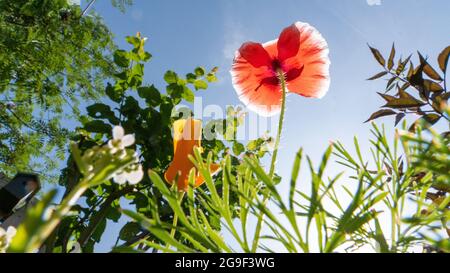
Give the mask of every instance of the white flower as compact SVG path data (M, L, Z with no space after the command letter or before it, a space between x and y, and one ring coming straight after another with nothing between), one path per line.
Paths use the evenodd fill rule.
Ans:
M115 126L112 131L113 139L108 142L108 146L113 149L115 150L114 148L121 150L125 149L125 148L134 144L135 140L134 134L131 134L125 135L124 129L120 126Z
M16 229L14 227L10 226L11 227L8 227L6 231L2 228L0 226L0 253L4 253L9 246L9 245L16 233Z
M116 174L113 177L113 179L116 183L121 185L126 183L128 181L129 184L134 185L141 181L144 175L143 169L141 165L136 165L133 169L129 170L126 170Z
M71 253L82 253L82 250L80 244L77 242L75 242L72 247L70 251L68 252Z

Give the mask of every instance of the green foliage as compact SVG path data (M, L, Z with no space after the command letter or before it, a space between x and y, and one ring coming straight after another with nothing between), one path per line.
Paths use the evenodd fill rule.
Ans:
M22 0L12 1L0 0L0 7L0 169L12 174L18 170L32 170L48 175L57 167L57 162L64 157L69 132L63 124L70 120L75 121L79 113L78 107L80 101L96 99L100 97L103 83L102 79L114 73L114 68L108 55L114 48L111 33L98 16L81 16L81 9L76 6L69 6L66 0L47 1L33 0Z
M217 67L208 72L203 67L198 67L184 77L173 71L168 71L164 74L165 92L160 92L154 84L143 84L144 65L152 56L144 50L145 39L139 35L126 38L131 47L130 51L118 50L114 53L114 60L120 69L114 76L114 82L107 84L105 92L107 98L101 103L95 103L87 107L87 116L82 116L83 126L77 130L78 134L75 138L79 143L82 150L104 143L105 139L111 138L111 127L120 124L126 131L135 134L135 147L144 169L150 169L162 176L172 160L173 156L172 123L177 119L191 117L190 109L177 109L177 105L183 102L193 102L195 92L201 92L197 88L200 81L205 89L209 83L216 81ZM84 252L92 252L96 241L93 237L94 231L101 235L104 231L102 226L106 220L117 222L118 200L124 198L139 212L147 216L157 213L165 221L172 219L174 215L168 203L161 198L161 194L147 176L138 186L120 186L113 183L106 183L86 191L87 204L77 206L80 215L67 220L71 222L61 227L55 232L55 239L48 251L56 251L60 249L67 249L67 245L71 241L63 238L73 238L79 242ZM202 146L205 154L211 152L213 159L218 161L229 153L229 149L233 150L232 160L234 168L239 164L242 153L257 153L259 157L263 157L267 151L262 151L267 141L261 138L251 150L246 150L244 145L235 140L236 128L243 123L243 114L239 109L229 108L225 119L210 120L204 123ZM156 239L153 235L141 229L136 229L136 225L126 224L121 230L117 243L122 243L122 247L133 245L142 238ZM66 192L70 192L72 187L78 183L79 177L74 170L73 159L69 158L67 166L60 179L60 184L66 187ZM230 198L233 210L237 211L237 194L232 194ZM214 182L219 188L223 181L217 178ZM117 208L110 208L113 203L117 203ZM205 214L213 221L212 215ZM224 141L217 138L223 136ZM111 215L112 210L117 212ZM157 204L158 210L154 211Z
M438 57L438 64L442 71L442 75L430 65L426 58L425 59L419 51L419 64L415 67L411 60L411 55L405 59L399 58L396 65L395 57L396 53L395 47L393 44L387 64L381 53L376 48L369 47L374 57L383 68L383 70L367 80L374 80L387 76L388 80L385 92L379 94L386 102L382 109L372 114L366 122L385 116L395 116L395 125L398 125L407 114L415 114L421 117L410 126L409 131L415 131L418 124L424 119L431 126L443 119L450 121L450 117L444 113L443 107L450 97L446 85L446 75L447 65L450 53L450 46L443 50Z
M301 162L304 158L302 150L298 152L293 166L288 195L278 190L274 181L253 156L246 156L239 166L236 172L232 171L230 155L222 160L222 188L218 190L209 171L209 166L213 161L211 152L204 161L199 150L192 159L206 179L207 191L190 189L182 203L189 207L184 210L177 192L168 188L156 172L150 171L150 178L179 218L180 225L175 228L171 223L161 218L157 211L158 203L152 203L154 213L150 216L128 210L124 212L158 239L143 239L135 242L165 252L252 252L256 251L277 252L272 246L275 241L284 252L323 252L352 251L360 247L371 248L380 252L399 252L412 251L417 246L431 242L438 251L449 251L445 239L435 240L447 223L449 214L449 197L443 197L431 204L425 202L432 175L417 176L416 164L424 164L424 160L409 156L402 160L400 147L405 147L409 153L416 149L415 142L424 142L421 136L397 138L390 145L384 132L374 125L373 129L372 152L373 158L370 164L362 157L359 144L355 138L355 157L338 141L327 149L318 168L314 168L309 157L307 161L311 179L310 184L311 192L307 193L297 188ZM324 177L332 155L351 173L343 184L344 172L329 178ZM248 236L256 232L249 223L262 216L265 217L261 243L254 248ZM233 211L230 206L230 195L233 191L238 193L239 207L237 220L233 220ZM207 214L219 220L222 229L218 230L211 227ZM411 215L406 208L415 207L417 212ZM222 235L225 229L229 235L226 241ZM199 207L195 205L198 199L204 206ZM129 251L119 247L116 251ZM194 177L192 172L191 177L192 186ZM260 195L260 189L266 189ZM386 223L383 219L392 219Z

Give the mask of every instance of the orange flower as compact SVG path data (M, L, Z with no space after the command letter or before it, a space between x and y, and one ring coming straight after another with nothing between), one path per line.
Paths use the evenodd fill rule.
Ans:
M174 158L165 174L165 179L171 185L176 179L178 188L181 191L187 191L189 183L188 180L191 169L195 167L188 157L190 155L194 156L194 147L201 147L202 124L200 120L190 119L182 119L174 122L173 126L174 132L173 142L174 144ZM205 179L196 169L195 187L197 187L203 184ZM211 164L210 169L212 175L219 170L220 166L216 164Z
M296 22L282 31L278 39L263 44L252 42L245 42L236 53L231 72L233 84L241 100L251 109L263 115L270 116L280 111L282 95L279 76L282 72L289 91L307 97L322 98L328 90L330 82L329 71L328 45L320 33L313 27L306 23Z

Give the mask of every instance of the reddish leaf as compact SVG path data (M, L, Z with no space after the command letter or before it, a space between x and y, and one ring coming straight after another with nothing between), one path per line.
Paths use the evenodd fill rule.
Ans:
M409 129L410 132L416 132L418 125L419 125L424 122L425 122L425 128L428 128L438 122L441 117L442 116L440 116L436 114L428 114L423 116L414 122Z
M438 62L441 69L445 74L446 70L450 54L450 46L448 46L442 51L438 57Z
M388 69L391 70L393 68L395 55L396 51L395 50L395 46L393 43L390 55L388 61Z
M424 64L423 69L423 70L428 77L437 81L441 81L443 80L441 77L434 68L432 68L420 53L419 51L418 55L419 53L420 62Z
M379 51L379 50L376 49L369 46L370 49L372 53L375 58L379 63L381 65L384 67L385 65L385 60L384 58Z
M389 109L382 109L372 114L367 121L364 122L366 123L372 120L385 116L393 115L398 114L394 111Z
M396 115L395 122L395 126L397 126L401 120L405 117L405 114L403 113L399 113Z
M444 90L442 86L439 84L430 80L424 80L424 86L427 91L432 92L440 92Z
M381 93L378 92L378 93L384 100L388 102L392 100L395 100L396 98L396 97L389 95L388 95Z
M426 103L423 102L413 98L396 98L396 99L388 101L386 105L382 106L384 107L395 108L403 108L420 107L426 104Z
M387 74L389 72L384 71L382 72L381 72L367 79L368 80L374 80L379 78Z

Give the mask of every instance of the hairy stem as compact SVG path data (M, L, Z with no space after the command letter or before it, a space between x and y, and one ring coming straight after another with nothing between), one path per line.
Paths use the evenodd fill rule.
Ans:
M270 169L269 175L272 179L274 174L279 145L281 137L283 126L285 110L286 96L287 91L286 89L286 85L284 72L280 69L277 72L279 79L282 91L281 110L279 120L277 135L276 137L274 150L273 153L270 168Z
M277 134L275 142L275 145L273 153L271 162L269 175L271 179L273 179L278 151L283 126L285 110L286 96L287 91L286 88L285 76L283 71L280 68L277 72L282 90L281 110L280 114ZM257 224L256 226L254 238L252 246L252 252L256 252L257 249L263 222L264 220L264 215L262 211L258 218ZM270 197L270 193L264 197L263 203L266 204Z

